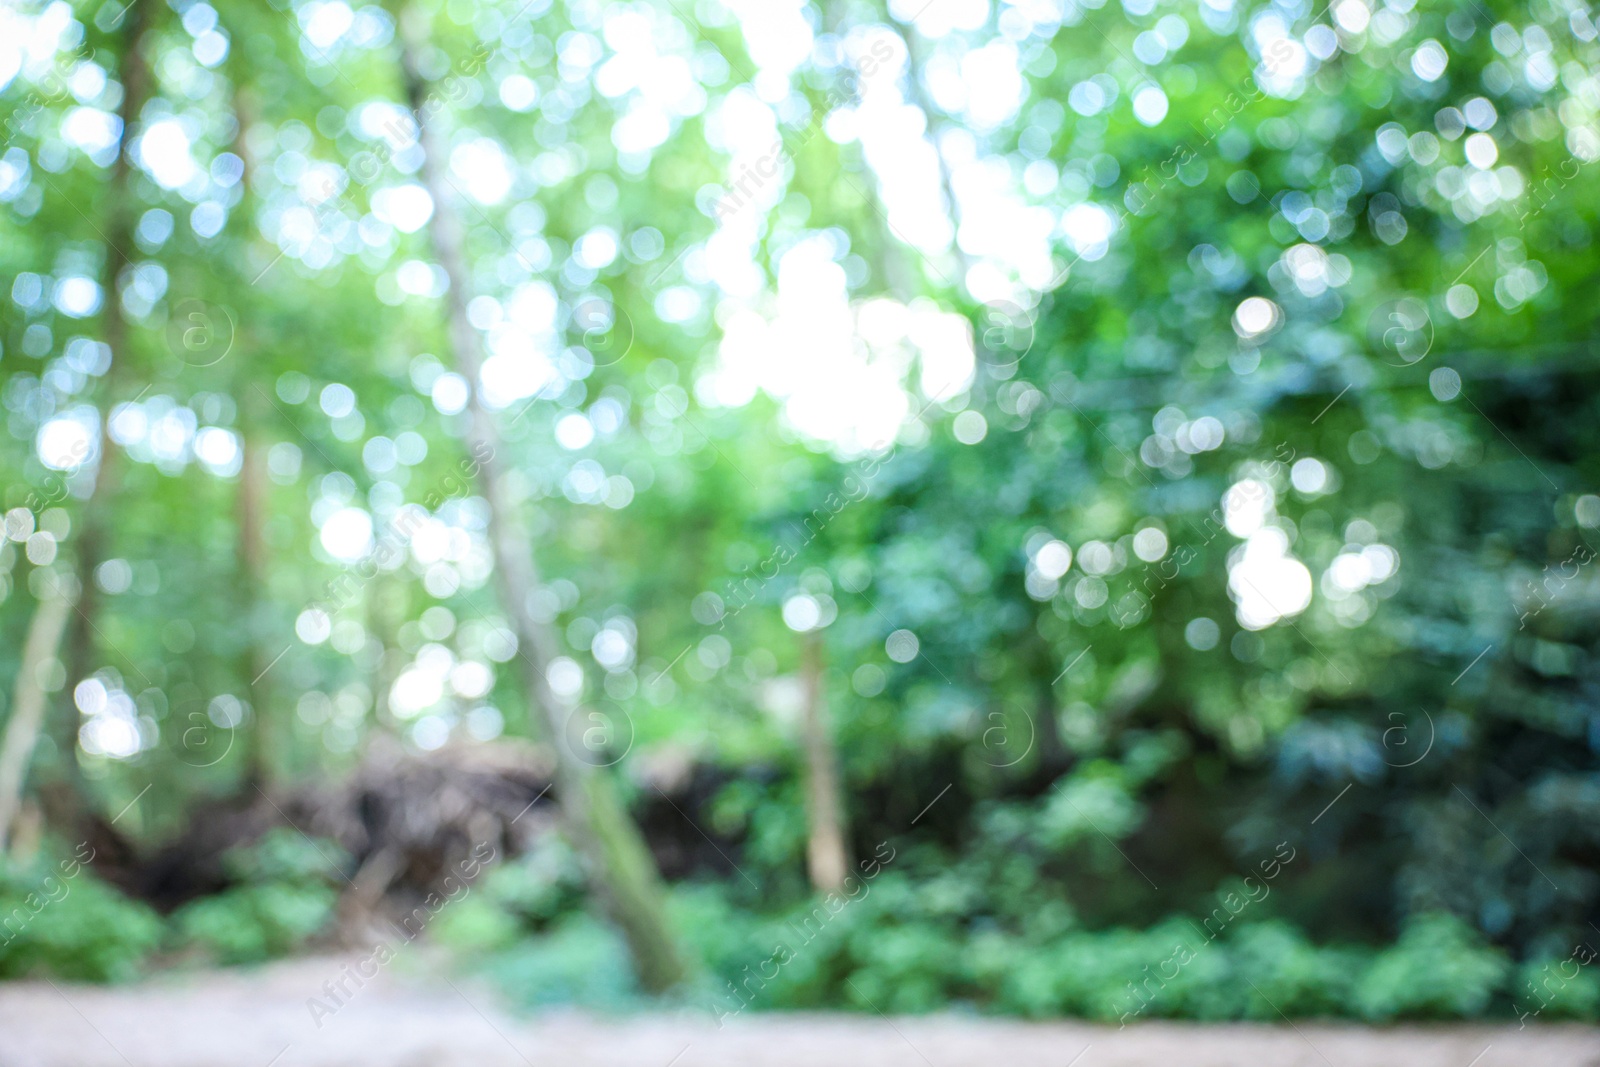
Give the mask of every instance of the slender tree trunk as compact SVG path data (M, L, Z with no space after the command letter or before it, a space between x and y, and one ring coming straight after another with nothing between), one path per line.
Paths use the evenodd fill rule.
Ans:
M56 581L54 593L38 602L30 623L19 665L11 713L4 736L0 741L0 857L4 856L13 823L20 809L27 768L42 725L47 702L46 692L39 679L40 669L56 654L72 605L71 595Z
M256 422L251 411L255 394L247 393L239 401L242 459L235 504L237 529L236 550L240 594L240 623L245 630L238 668L245 683L250 706L249 745L246 755L246 788L266 786L273 770L273 729L270 682L267 677L271 663L264 657L259 638L265 579L265 551L262 533L266 479L265 457L256 438Z
M1055 683L1059 678L1050 647L1033 627L1029 641L1030 673L1034 681L1036 700L1033 712L1033 739L1038 757L1031 774L1042 784L1052 781L1070 766L1072 758L1061 737L1057 712L1058 703L1055 696Z
M277 746L288 742L288 726L276 722L269 674L274 664L260 638L269 621L263 617L266 600L267 564L264 531L269 484L261 430L265 420L259 391L250 388L258 355L243 324L250 317L240 314L234 328L231 374L238 411L241 446L241 466L235 502L236 533L236 573L239 590L239 619L246 633L236 668L245 686L250 707L243 789L247 792L265 787L276 773L284 769ZM237 44L246 38L239 26L229 27L235 46L231 51L227 72L232 81L231 102L236 130L233 149L244 165L240 202L230 215L228 229L236 251L230 259L232 291L243 297L254 293L244 256L254 225L257 189L257 160L247 144L247 134L256 117L254 98L242 80L250 74L250 62Z
M122 135L108 190L102 282L103 299L102 332L113 357L101 392L108 398L100 407L101 449L93 487L82 516L76 556L79 585L78 609L69 638L73 658L67 681L72 684L85 674L93 659L92 625L98 602L93 579L95 570L104 558L110 503L118 478L116 452L111 448L106 428L115 385L127 375L128 327L120 299L119 280L129 264L128 248L132 245L135 209L131 188L133 167L129 155L134 127L150 94L151 80L142 52L152 0L132 0L123 17L123 48L118 73L123 92L119 107Z
M135 211L131 189L131 162L128 156L134 126L150 94L150 75L142 54L153 0L131 0L122 17L122 47L117 75L123 91L118 111L121 122L121 141L109 180L104 237L102 335L112 354L111 365L99 390L100 453L90 494L80 513L75 547L76 611L64 636L61 627L54 628L55 638L41 654L43 659L58 658L64 638L68 650L63 705L55 729L64 788L55 790L57 803L49 806L67 820L76 823L86 817L87 801L77 759L79 716L72 698L75 685L94 667L93 621L98 603L93 574L104 558L109 506L117 484L117 455L110 443L106 425L116 384L126 371L128 330L120 298L119 279L129 262L127 249L131 246ZM44 610L49 602L40 602L35 611Z
M823 892L841 892L850 868L838 755L830 730L828 709L823 683L823 655L820 635L812 633L805 636L803 665L804 705L802 727L808 822L808 871L813 888Z
M478 336L467 315L470 280L465 257L465 236L446 173L447 147L437 128L444 116L430 116L429 83L417 67L417 55L428 44L420 10L402 12L403 67L408 101L420 130L424 179L435 206L429 230L438 259L450 282L446 300L449 337L457 369L471 385L469 445L478 468L477 480L490 509L490 537L503 608L511 618L520 644L519 659L524 689L533 707L534 728L551 742L556 756L555 786L567 832L581 856L590 885L626 938L641 985L652 991L664 991L683 980L685 969L668 927L661 879L640 831L624 807L611 774L582 760L565 741L566 710L547 684L547 666L556 657L557 643L553 631L529 612L530 595L540 588L539 573L503 474L502 441L478 394L482 358Z

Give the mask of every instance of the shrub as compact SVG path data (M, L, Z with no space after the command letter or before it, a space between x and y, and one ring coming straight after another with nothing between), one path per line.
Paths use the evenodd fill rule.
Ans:
M1409 921L1397 944L1380 952L1357 986L1356 1002L1363 1016L1382 1021L1395 1017L1445 1018L1474 1016L1482 1012L1507 975L1507 962L1502 953L1485 944L1475 931L1454 916L1434 912Z
M337 875L327 857L338 852L334 846L314 844L293 830L275 829L253 845L234 850L225 856L224 865L237 884L231 889L186 905L172 915L179 943L200 946L224 963L256 962L285 954L299 947L329 925L338 896L331 882Z
M570 1003L615 1010L637 1004L639 996L626 949L619 935L607 924L587 914L578 913L562 919L545 931L487 959L484 970L519 1003L530 1007Z
M52 865L43 864L25 871L0 869L0 978L44 973L75 980L110 981L132 978L142 960L158 947L162 929L160 919L146 906L129 900L97 878L76 859L63 859Z
M1589 963L1583 963L1583 955L1576 954L1567 957L1535 959L1517 967L1510 992L1518 1015L1527 1014L1529 1020L1576 1019L1592 1021L1600 1017L1600 973L1596 972L1592 954Z

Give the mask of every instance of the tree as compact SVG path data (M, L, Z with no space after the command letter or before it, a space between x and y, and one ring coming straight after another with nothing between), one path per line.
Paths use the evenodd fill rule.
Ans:
M99 604L95 593L95 569L103 559L119 465L107 433L111 394L115 394L133 356L129 350L129 331L119 295L130 265L127 249L132 246L135 200L132 190L132 133L150 96L150 77L144 54L152 30L151 6L146 0L131 0L119 19L121 45L118 55L123 92L118 111L118 142L103 205L104 226L94 227L101 239L102 334L111 351L110 370L100 384L101 402L96 409L100 445L90 491L80 512L72 593L60 590L37 603L25 646L35 668L59 657L63 640L67 646L65 704L60 713L57 733L60 767L69 787L57 795L67 807L57 818L79 821L85 817L87 802L76 762L78 711L72 704L73 685L87 673L94 649L94 618ZM18 789L33 748L26 724L18 723ZM64 604L71 607L70 627L60 626ZM43 696L29 688L29 704Z
M471 280L466 269L463 231L445 172L447 155L429 81L419 68L417 55L427 38L423 13L413 7L401 15L405 88L422 147L425 180L434 205L430 228L436 254L450 282L445 304L454 363L469 384L472 423L467 440L490 513L490 533L503 608L512 619L518 640L523 690L538 728L555 752L557 793L569 836L585 861L590 882L626 938L641 984L655 993L681 982L686 971L667 924L662 887L650 852L622 802L609 773L582 759L566 741L567 712L548 684L549 667L556 654L556 639L547 624L534 618L529 605L541 588L539 571L503 475L505 446L478 394L483 362L477 333L467 316Z
M17 670L15 691L5 732L0 741L0 857L4 856L12 826L20 810L25 777L49 699L40 679L48 664L51 650L57 647L73 606L73 597L59 586L59 579L41 570L42 582L57 586L55 594L41 594Z
M842 787L837 750L832 737L823 670L823 650L820 635L811 632L803 637L802 672L804 690L802 728L808 825L807 864L812 885L820 892L842 892L851 869L846 830Z

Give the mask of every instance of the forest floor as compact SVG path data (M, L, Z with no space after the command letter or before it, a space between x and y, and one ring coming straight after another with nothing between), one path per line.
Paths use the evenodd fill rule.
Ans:
M332 1015L314 1019L306 1001L356 957L317 957L246 970L169 973L126 987L92 987L40 981L0 985L0 1067L551 1067L1024 1067L1522 1067L1600 1067L1600 1029L1577 1026L1409 1026L1380 1029L1338 1024L1212 1025L1149 1022L1118 1029L1079 1023L1031 1023L951 1015L891 1018L867 1015L745 1015L718 1030L706 1016L643 1015L612 1018L566 1010L520 1015L508 1011L482 986L449 978L442 966L379 973Z

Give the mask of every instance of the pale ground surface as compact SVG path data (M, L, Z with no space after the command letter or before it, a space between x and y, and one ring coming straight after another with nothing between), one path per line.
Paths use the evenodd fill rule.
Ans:
M521 1017L504 1010L486 988L449 980L441 967L416 968L411 974L381 973L318 1029L305 1003L348 959L325 957L285 962L258 970L172 974L129 987L107 988L32 982L0 985L0 1067L624 1067L1121 1067L1600 1067L1600 1029L1579 1027L1449 1026L1376 1029L1320 1024L1265 1026L1146 1023L1123 1030L1075 1023L1040 1024L949 1016L902 1018L832 1015L743 1016L719 1031L706 1019L658 1015L613 1019L562 1011Z

